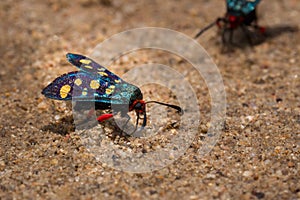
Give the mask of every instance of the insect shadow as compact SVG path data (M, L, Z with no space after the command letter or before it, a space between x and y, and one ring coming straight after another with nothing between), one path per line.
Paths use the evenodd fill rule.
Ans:
M76 131L82 131L91 129L95 127L100 124L95 120L90 120L89 118L76 122L75 126L73 114L62 118L55 122L52 122L47 125L44 126L40 129L43 131L47 131L64 136ZM122 136L127 137L131 135L125 133L130 131L127 131L122 130L122 127L116 126L116 122L112 119L104 122L103 122L102 126L108 128L113 131L107 135L113 139L117 136ZM133 124L129 122L127 125L129 130L134 129L134 125ZM122 120L125 121L127 120Z
M266 34L265 40L270 40L275 38L281 35L288 33L294 33L299 31L298 27L297 26L285 25L278 25L271 27L267 27L266 31L265 35Z
M265 27L265 31L263 35L259 34L259 36L256 32L249 30L248 31L249 36L252 38L252 45L254 46L259 45L263 43L276 38L284 34L290 33L294 33L299 31L297 26L285 25L275 25L277 26L269 27ZM242 30L236 30L235 35L235 41L240 45L235 45L235 47L243 49L244 48L249 47L248 39L246 38ZM225 37L227 36L225 32Z
M53 122L49 124L42 127L41 130L44 131L48 131L61 135L65 136L66 135L70 133L75 131L75 126L73 122L73 116L71 115L62 118L56 122Z
M99 123L96 119L94 115L100 112L96 113L94 105L90 102L83 102L79 103L74 103L72 106L72 110L73 114L62 118L56 121L42 127L41 130L45 131L49 131L64 136L73 132L78 131L83 131L91 129L99 125ZM113 139L117 136L122 136L126 137L131 135L130 134L135 128L134 124L127 119L117 115L114 117L118 118L118 122L115 121L114 118L102 122L102 128L106 127L112 131L106 135Z

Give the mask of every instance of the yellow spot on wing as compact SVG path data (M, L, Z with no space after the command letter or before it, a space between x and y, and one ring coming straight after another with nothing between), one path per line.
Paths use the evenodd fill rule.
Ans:
M73 82L78 86L80 86L82 84L82 80L78 78Z
M60 94L61 98L66 98L67 97L69 92L70 92L71 88L71 86L69 85L66 85L62 86L60 90Z
M85 96L87 95L87 88L84 88L82 92L82 95Z
M117 80L116 78L115 83L120 83L122 81L118 79Z
M113 90L109 88L106 89L106 94L108 94L108 95L113 93Z
M102 68L97 68L98 71L105 71L105 68L104 68L100 67Z
M96 80L92 80L90 83L90 87L93 89L98 89L100 85L98 81Z
M93 69L93 67L88 65L87 65L82 66L89 69Z
M113 86L112 84L110 87L106 89L106 94L108 94L108 95L113 93L113 92L115 88L114 84Z
M104 72L98 72L98 74L100 74L102 76L108 76L108 74Z
M86 64L87 65L91 63L93 61L86 59L82 59L79 61L83 64Z

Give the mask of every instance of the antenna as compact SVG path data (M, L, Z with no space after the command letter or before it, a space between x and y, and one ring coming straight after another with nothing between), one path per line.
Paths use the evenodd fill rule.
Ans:
M196 39L203 33L214 26L215 24L216 26L216 22L213 22L207 26L199 31L195 36L194 39Z
M204 28L199 31L195 36L194 39L196 39L206 31L211 28L215 25L221 26L220 25L220 21L222 21L226 23L226 20L223 18L217 18L216 21L213 22Z
M169 104L156 101L149 101L147 102L146 103L146 104L151 103L155 103L169 107L173 108L174 109L178 111L176 112L179 112L182 116L183 112L182 108L176 105Z

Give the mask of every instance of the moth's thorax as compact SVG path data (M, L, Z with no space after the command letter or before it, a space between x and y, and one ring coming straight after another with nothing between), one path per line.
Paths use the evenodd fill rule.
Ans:
M118 84L116 87L114 95L113 93L113 98L117 98L122 100L125 103L123 104L129 103L127 104L132 105L135 100L142 100L143 98L143 96L140 89L134 85L128 83L124 83L122 84Z

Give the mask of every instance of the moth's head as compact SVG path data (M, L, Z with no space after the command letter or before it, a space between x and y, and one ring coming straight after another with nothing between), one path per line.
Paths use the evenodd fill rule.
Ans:
M146 104L145 101L141 100L135 100L132 104L129 109L129 111L135 110L136 112L140 114L144 114L146 111L145 112L146 108Z

